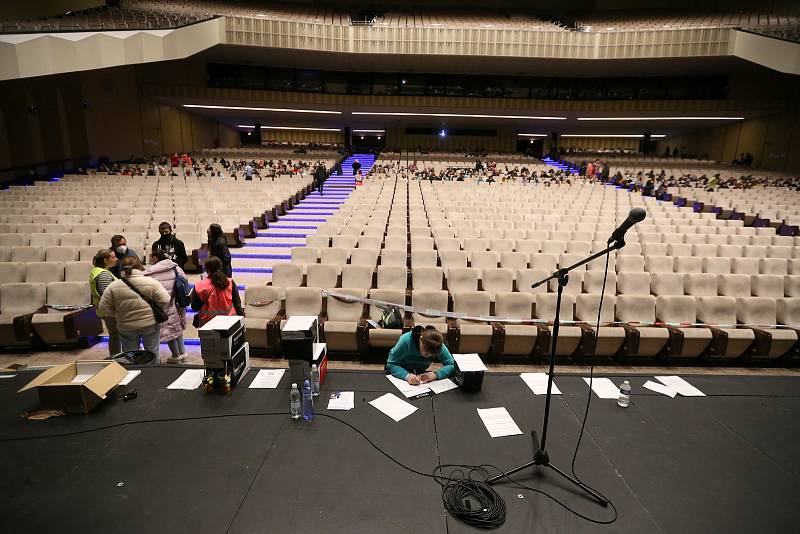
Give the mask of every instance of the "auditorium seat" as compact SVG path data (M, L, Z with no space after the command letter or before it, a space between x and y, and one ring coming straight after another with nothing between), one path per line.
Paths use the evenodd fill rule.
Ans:
M11 247L11 261L18 262L38 262L45 261L45 251L42 247L20 246Z
M489 268L482 270L482 287L484 291L488 293L491 300L495 301L495 294L499 292L508 292L513 291L514 283L514 270L506 268Z
M319 257L319 249L306 247L293 247L291 250L291 263L300 265L305 273L307 265L312 264L316 264Z
M318 316L320 327L321 329L325 319L322 315L322 304L323 302L321 288L317 287L287 287L285 290L285 318L296 316ZM282 329L286 322L286 318L280 321L280 328Z
M412 270L422 267L437 267L438 257L436 250L431 249L426 249L422 250L418 249L416 250L412 250L411 255L411 264Z
M65 270L65 275L64 280L68 282L77 281L88 281L89 273L92 267L92 262L71 261L73 262L64 262Z
M784 297L784 277L779 275L751 275L751 285L752 295L758 297L767 297L775 299Z
M275 349L279 338L277 324L271 323L280 312L282 305L282 288L273 286L258 286L250 285L245 288L244 299L245 324L246 330L246 341L250 343L251 347L258 349Z
M527 268L529 256L527 254L519 252L505 252L501 254L500 261L501 267L515 270Z
M27 235L20 234L14 233L8 233L6 234L0 234L0 246L14 247L21 246L29 246L29 239Z
M617 274L617 290L619 294L636 295L650 295L651 287L651 274L646 272L622 272Z
M669 331L663 327L640 325L636 323L655 323L656 297L644 294L629 294L618 296L615 311L617 320L625 323L626 338L620 353L623 357L653 357L662 351L669 338Z
M60 235L56 234L40 233L33 233L29 235L29 242L30 246L40 247L47 248L60 245Z
M582 356L597 356L606 357L615 355L621 347L626 337L625 329L621 327L601 325L599 332L596 327L599 307L601 302L599 293L581 294L576 296L575 319L584 323L581 327L584 333L577 353ZM614 322L616 297L607 293L603 298L600 313L600 324Z
M408 257L406 249L388 249L386 248L381 251L380 258L380 266L398 266L407 267Z
M499 263L499 253L492 251L475 251L471 253L470 262L470 266L480 270L497 268Z
M584 271L580 270L574 270L569 273L567 282L563 290L565 294L579 294L582 292ZM549 291L555 293L557 290L558 284L558 280L554 278L548 281Z
M585 293L594 293L598 294L601 292L604 278L605 278L606 282L605 294L610 295L616 295L617 289L617 275L611 271L604 277L604 273L600 271L586 271L583 275L583 288Z
M361 289L370 289L372 286L373 274L375 266L371 266L362 264L352 264L353 256L357 249L351 252L351 265L342 265L341 282L342 287Z
M60 245L65 246L77 248L83 246L88 246L90 243L90 234L82 233L60 233ZM130 241L128 246L131 246Z
M311 264L306 266L307 271L306 284L309 287L318 287L324 289L329 289L337 287L338 275L338 265L328 264Z
M656 296L677 295L683 295L684 293L683 275L676 273L667 273L657 272L651 274L651 289L650 293Z
M350 235L334 235L332 238L332 243L330 247L340 249L347 250L355 248L358 241L358 237ZM322 253L324 254L326 248L321 248Z
M302 265L291 263L275 263L272 268L272 275L271 282L273 286L280 288L281 294L283 296L283 288L290 287L300 287L303 283L303 269Z
M42 282L44 283L64 281L64 264L61 262L50 262L45 261L41 262L29 262L25 263L25 282Z
M666 326L670 332L670 338L668 342L668 352L670 357L681 358L696 358L705 351L712 339L712 332L705 327L675 326ZM691 324L697 321L695 298L691 296L675 295L659 296L656 303L656 319L668 323Z
M702 273L719 274L731 274L731 262L730 258L722 257L704 257L702 260Z
M417 267L412 269L411 273L412 277L412 288L415 290L438 290L442 289L443 271L442 267ZM413 260L413 251L412 253L412 262Z
M348 258L348 249L330 247L332 248L326 248L320 249L320 264L337 266L337 275L341 267L341 266L347 264ZM306 266L306 271L308 267L312 262L308 262Z
M553 274L557 268L557 263L559 255L555 254L548 254L543 252L536 254L532 254L530 264L532 270L543 270Z
M330 236L326 235L310 235L306 237L306 246L319 249L326 248L330 246Z
M556 348L556 356L569 356L573 354L577 348L582 336L582 332L580 327L574 326L560 325L559 336ZM540 293L535 295L536 299L535 312L536 318L545 320L552 324L555 318L556 295L551 293ZM566 293L562 297L562 302L560 312L560 321L570 321L574 319L574 315L575 295ZM553 326L548 325L548 329L550 333L550 339L547 347L543 347L544 353L550 355L553 341L552 336Z
M763 275L777 275L784 276L788 274L788 265L786 259L772 258L761 258L759 261L759 272Z
M716 297L708 296L696 297L697 317L698 321L708 324L713 336L707 354L708 358L733 359L740 357L753 343L755 336L750 328L736 328L736 301L735 297L720 296Z
M0 262L0 283L20 283L25 282L26 270L25 263L19 262L12 262L8 261L6 262Z
M493 335L493 326L482 321L472 321L460 318L449 320L456 330L455 336L448 335L451 352L464 353L473 353L486 354L491 346ZM473 316L490 316L490 295L485 292L477 291L460 291L453 293L453 311L457 313L463 313Z
M350 301L334 296L327 296L327 314L324 326L324 337L328 350L334 351L363 352L366 347L359 340L359 330L365 328L364 305L359 301ZM366 297L366 290L354 288L341 288L335 292L362 298Z
M387 236L384 241L384 249L398 249L404 251L402 252L407 252L408 242L405 236L401 237L393 236Z
M377 287L381 289L400 289L405 290L408 283L407 277L408 271L405 265L380 265L377 269Z
M723 296L738 297L751 295L751 276L744 274L732 274L728 275L718 275L718 295Z
M30 346L34 343L33 332L31 322L34 313L41 312L46 309L46 283L1 283L0 288L0 346L13 347L21 347Z
M494 326L502 331L493 345L493 351L499 355L527 356L532 354L536 346L539 329L536 325L526 324L502 323ZM510 292L500 292L495 295L495 315L499 317L518 319L533 319L532 314L534 297L530 293Z
M394 346L399 338L403 333L403 328L390 329L388 328L369 328L368 333L370 347L390 348ZM399 305L405 305L405 289L379 289L370 289L369 296L371 299ZM384 311L385 310L374 304L369 305L369 318L374 321L379 321Z
M794 330L786 329L770 328L777 323L777 299L765 297L738 297L736 301L736 317L738 322L747 326L755 333L755 341L749 350L749 356L753 358L766 359L777 359L788 353L797 344L798 336Z
M717 287L718 279L716 274L705 273L683 274L683 284L685 294L697 297L700 296L717 296L718 292Z
M85 343L87 338L99 336L103 331L103 326L93 307L70 311L57 311L51 308L46 309L44 313L36 313L32 319L32 328L43 342L49 345L58 345L80 343ZM73 306L91 304L91 293L88 281L81 282L51 282L46 285L47 302L48 306L61 305Z
M350 263L352 265L357 265L368 266L374 269L378 261L378 257L380 253L380 249L376 247L372 249L366 248L357 248L349 251ZM347 286L351 288L355 286Z
M413 308L441 311L448 311L448 292L443 290L413 290L411 293L411 304ZM432 325L441 333L447 337L447 322L445 317L441 316L431 316L417 312L412 313L412 325Z

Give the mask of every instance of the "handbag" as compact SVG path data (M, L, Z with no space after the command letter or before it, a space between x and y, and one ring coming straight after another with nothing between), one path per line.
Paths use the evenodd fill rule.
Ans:
M124 283L150 306L153 313L155 319L157 323L162 323L168 320L168 315L163 309L153 302L145 297L126 279L122 278L122 282Z
M387 306L382 314L378 324L381 328L394 329L398 329L403 327L403 317L398 308L393 306Z

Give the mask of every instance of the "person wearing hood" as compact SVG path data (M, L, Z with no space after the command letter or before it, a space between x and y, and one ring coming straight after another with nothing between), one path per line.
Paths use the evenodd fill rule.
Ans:
M432 326L416 326L411 331L401 335L394 347L390 351L385 367L386 372L413 385L450 377L455 373L455 363L453 357L444 343L444 337ZM425 372L432 361L440 361L443 366L435 372Z
M144 276L144 268L136 256L126 256L120 264L121 279L112 282L103 293L98 308L104 317L114 317L122 346L122 351L127 352L139 350L140 340L145 351L151 352L159 360L159 336L160 324L156 319L151 303L165 311L171 297L159 282L149 277Z
M168 363L182 363L186 361L183 333L186 326L186 308L177 306L175 294L175 284L177 276L186 276L181 266L167 256L166 251L154 248L150 256L151 261L144 274L160 283L170 296L170 300L166 310L168 319L160 325L159 341L168 345L171 355L167 360Z
M120 235L114 235L111 239L111 248L114 252L117 260L117 263L108 270L117 278L120 278L120 268L122 260L126 257L134 257L138 259L138 256L134 250L127 247L126 237Z
M231 257L226 236L224 234L219 224L214 223L210 225L207 231L209 255L217 257L221 262L223 274L228 278L232 277L232 272Z
M159 226L159 232L161 237L153 243L151 251L153 254L157 251L163 251L166 257L177 264L182 270L187 260L187 256L184 243L178 239L173 232L171 225L167 222L162 222Z

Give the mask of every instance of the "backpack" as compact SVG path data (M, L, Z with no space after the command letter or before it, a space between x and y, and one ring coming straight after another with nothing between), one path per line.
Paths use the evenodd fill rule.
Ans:
M189 295L189 286L187 278L179 274L175 266L173 269L175 276L173 291L173 295L175 299L176 306L183 308L189 307L191 304L191 299Z
M393 306L387 306L378 322L380 328L397 329L403 328L403 317L399 309Z

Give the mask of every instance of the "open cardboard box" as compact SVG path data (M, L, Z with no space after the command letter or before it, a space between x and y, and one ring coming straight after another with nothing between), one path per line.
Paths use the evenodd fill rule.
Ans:
M127 374L127 370L116 362L110 361L80 361L55 366L44 371L17 392L20 393L36 387L39 396L41 409L56 409L71 414L84 414L90 411L106 398L107 394L114 389Z

